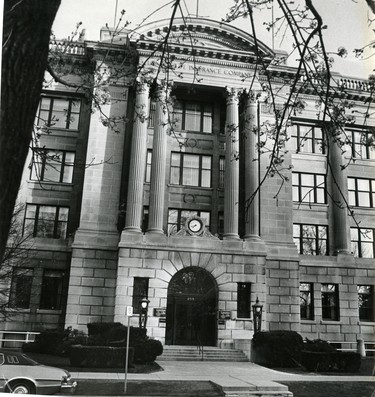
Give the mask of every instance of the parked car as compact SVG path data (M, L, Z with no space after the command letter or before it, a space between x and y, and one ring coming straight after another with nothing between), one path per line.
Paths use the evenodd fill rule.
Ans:
M7 392L19 394L51 394L67 391L73 393L78 383L73 381L68 371L59 368L42 365L33 360L21 352L9 351L4 349L0 349L0 392Z

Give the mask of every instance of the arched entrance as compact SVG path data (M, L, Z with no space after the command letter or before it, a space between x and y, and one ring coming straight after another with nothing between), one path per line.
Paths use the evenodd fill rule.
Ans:
M168 292L166 320L166 344L173 345L195 345L199 344L207 346L215 346L216 338L216 321L217 289L216 282L209 272L204 269L197 267L189 267L181 270L174 275L169 283Z

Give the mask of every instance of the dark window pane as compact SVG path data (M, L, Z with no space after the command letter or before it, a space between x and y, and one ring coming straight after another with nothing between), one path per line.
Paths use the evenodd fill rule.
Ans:
M13 274L12 278L10 294L9 299L9 307L15 308L19 308L28 309L30 305L31 292L33 275L33 270L28 268L13 269Z
M45 269L43 276L41 298L40 305L40 309L57 310L61 310L62 298L64 272L61 270L53 270Z
M249 283L238 283L237 286L237 317L240 318L250 318L250 300L251 284Z

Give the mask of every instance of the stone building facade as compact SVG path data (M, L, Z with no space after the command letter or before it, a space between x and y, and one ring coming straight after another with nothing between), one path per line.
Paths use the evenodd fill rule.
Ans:
M265 76L256 71L253 37L227 24L193 17L187 27L178 18L173 25L170 52L177 67L155 77L159 59L153 52L168 25L168 20L148 24L135 41L125 33L111 41L108 29L102 29L102 41L79 43L69 56L74 64L88 75L87 59L111 77L108 86L95 88L97 96L102 101L101 110L91 111L91 105L79 90L56 83L43 93L36 123L49 122L48 133L41 130L40 144L66 162L30 158L31 169L26 169L19 201L26 204L24 225L34 227L33 256L24 274L14 273L10 295L24 284L31 295L10 305L18 312L3 329L20 331L69 326L84 330L90 321L125 321L126 306L133 306L132 325L138 325L139 302L144 295L149 301L147 326L149 335L167 344L198 344L238 347L247 350L253 334L252 306L258 298L263 307L262 330L294 330L311 339L320 338L338 343L353 342L361 335L368 343L375 343L374 295L375 277L374 257L375 153L360 137L373 135L360 118L346 130L352 138L347 153L353 150L355 161L342 170L348 159L338 146L332 143L327 151L322 144L322 133L314 97L307 90L303 98L308 106L289 121L284 147L285 175L264 178L270 155L258 153L258 129L274 119L274 114L261 98ZM280 92L276 105L281 107L289 89L287 82L295 70L283 64L281 55L260 44L259 49ZM366 81L357 81L337 75L336 80L347 87L348 97L359 110L372 89ZM356 213L355 219L335 203L342 200L342 193ZM134 79L135 64L145 66L149 73ZM117 77L119 62L127 65L123 74ZM252 92L245 91L255 73ZM78 81L83 77L72 72L70 78ZM193 37L195 45L191 49L187 37ZM170 127L172 116L175 122L173 132ZM366 121L373 129L374 119ZM41 232L37 227L48 222ZM102 114L111 116L112 123Z

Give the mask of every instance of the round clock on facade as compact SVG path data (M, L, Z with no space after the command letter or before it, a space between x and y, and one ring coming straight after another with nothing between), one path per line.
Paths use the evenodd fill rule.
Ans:
M195 235L199 234L203 231L204 225L202 220L198 217L192 217L187 220L187 227L190 233Z

